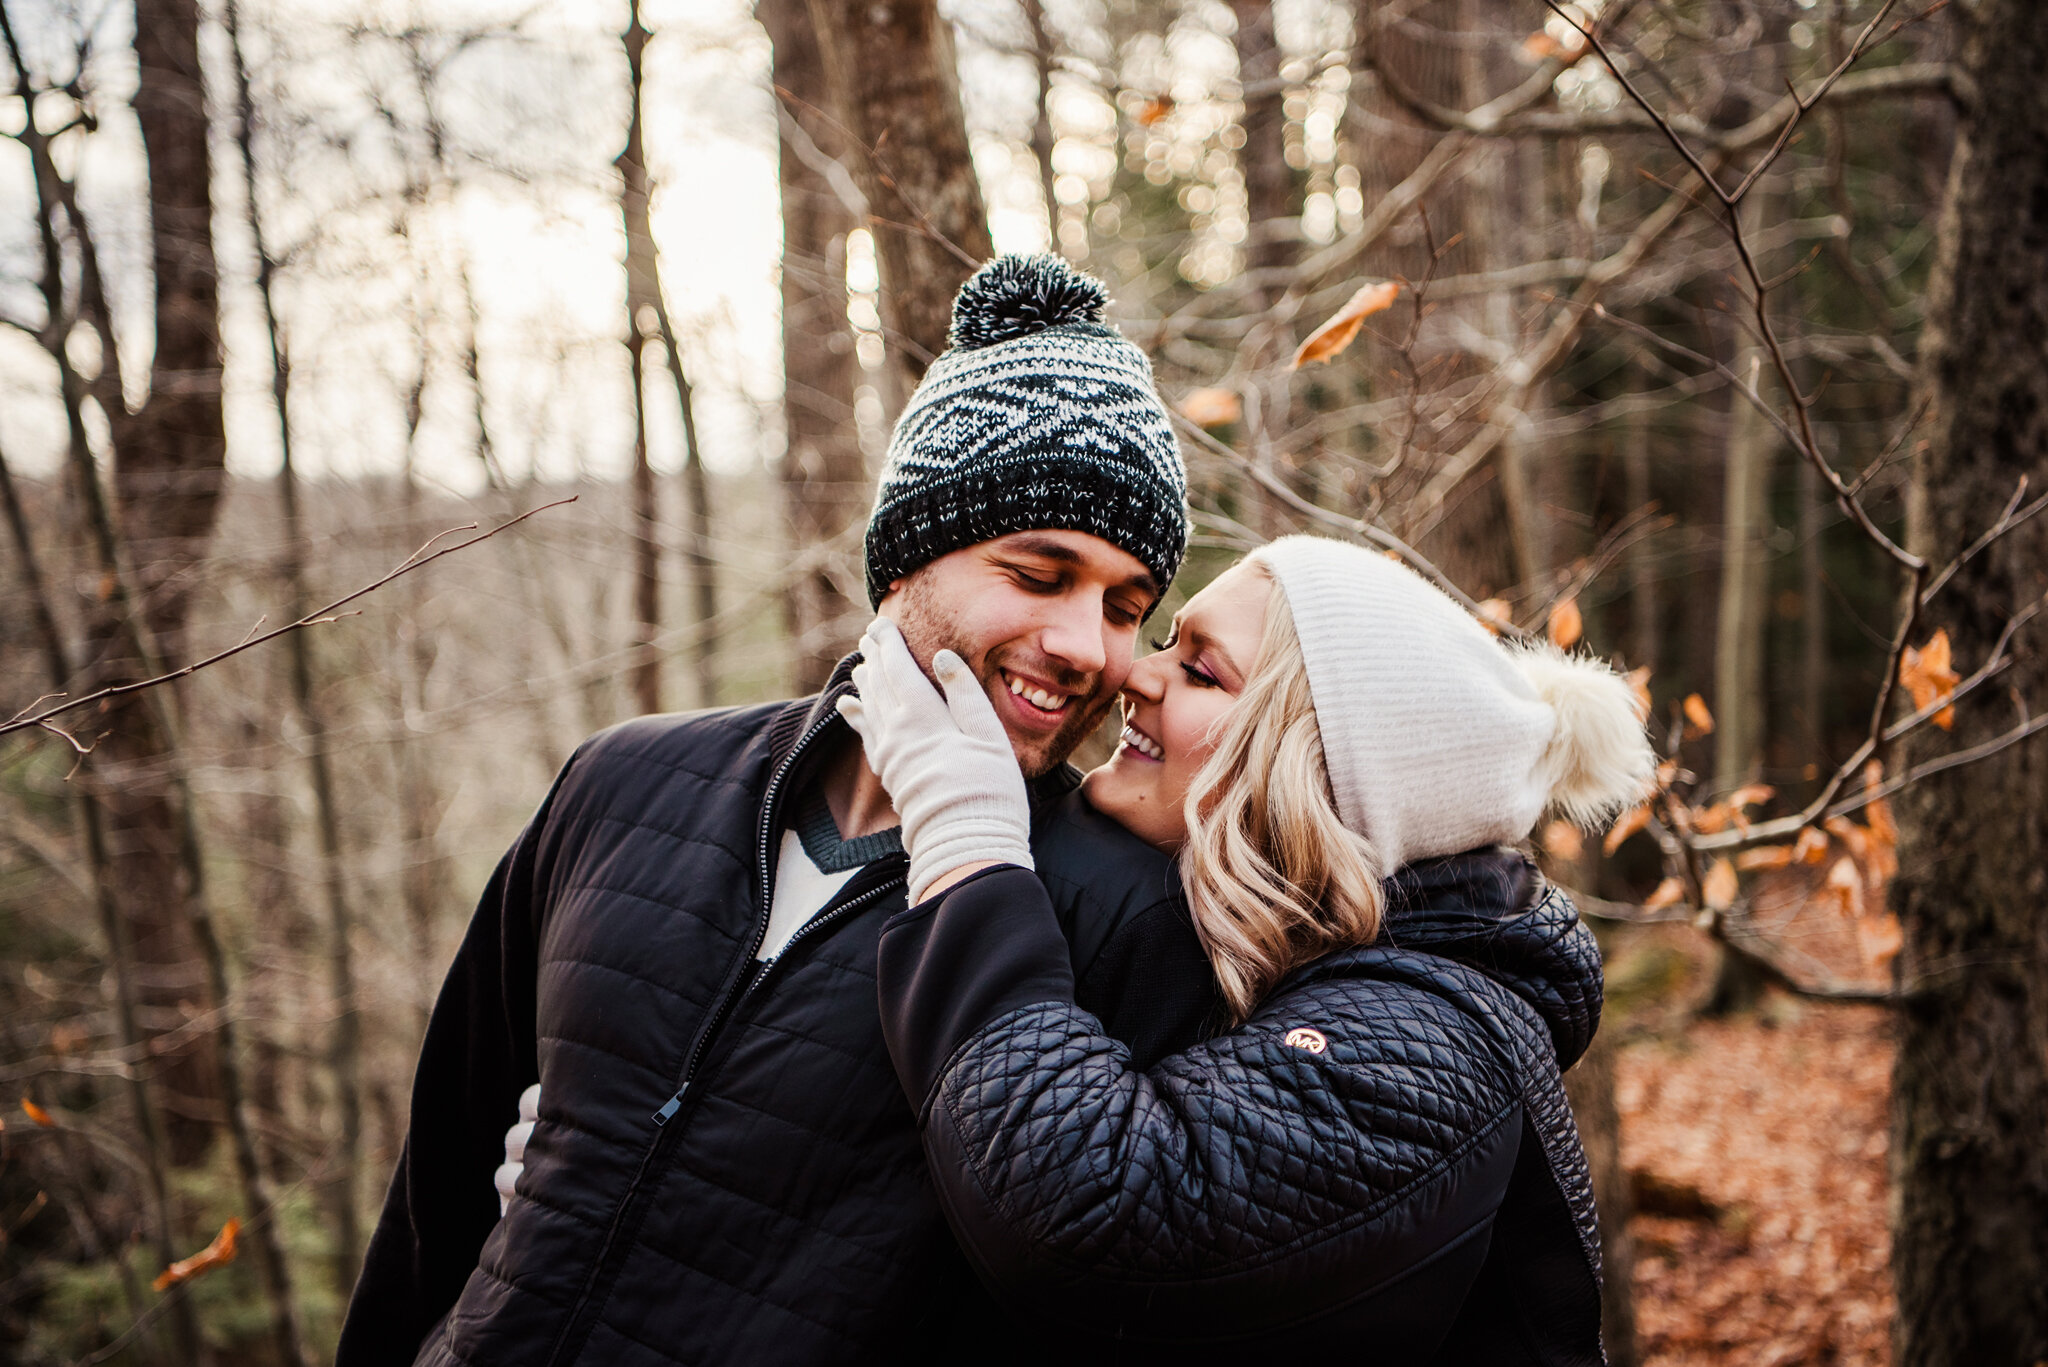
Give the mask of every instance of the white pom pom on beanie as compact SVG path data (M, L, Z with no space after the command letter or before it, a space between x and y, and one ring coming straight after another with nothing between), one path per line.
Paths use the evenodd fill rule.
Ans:
M1457 602L1417 573L1380 552L1324 538L1300 535L1277 539L1248 557L1270 569L1285 596L1302 649L1338 814L1348 828L1372 842L1389 871L1419 859L1523 839L1553 804L1574 821L1589 823L1642 796L1655 766L1632 692L1607 664L1544 647L1511 647L1498 640Z

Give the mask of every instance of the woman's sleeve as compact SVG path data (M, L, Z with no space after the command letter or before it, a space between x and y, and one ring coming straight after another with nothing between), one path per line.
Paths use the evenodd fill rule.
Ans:
M882 1024L897 1072L917 1110L929 1165L952 1228L981 1275L1014 1310L1141 1339L1274 1331L1374 1298L1402 1307L1416 1333L1441 1332L1469 1289L1517 1158L1523 1108L1505 1046L1422 975L1315 980L1268 1001L1246 1025L1137 1073L1125 1049L1075 1004L1065 945L1041 883L1028 871L1008 866L984 872L892 919L880 942Z

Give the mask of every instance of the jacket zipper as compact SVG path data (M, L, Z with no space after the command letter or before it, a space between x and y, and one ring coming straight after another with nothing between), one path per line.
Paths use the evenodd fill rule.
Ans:
M640 1219L632 1219L645 1181L669 1146L669 1122L674 1119L712 1043L739 1006L755 992L798 941L895 890L900 880L887 881L800 928L776 959L760 964L755 957L766 936L772 903L774 862L768 847L782 784L808 745L831 724L835 714L829 714L802 734L772 775L764 792L757 832L757 872L761 899L753 933L722 987L719 1000L694 1039L675 1092L651 1118L656 1133L618 1207L578 1301L547 1360L550 1366L579 1356L596 1318L599 1288L607 1290L630 1241L620 1236L630 1228L636 1234Z

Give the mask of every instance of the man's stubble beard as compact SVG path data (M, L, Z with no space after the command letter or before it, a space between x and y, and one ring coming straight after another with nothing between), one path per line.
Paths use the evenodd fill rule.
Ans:
M958 618L938 602L923 573L914 573L904 581L895 615L899 629L921 669L931 680L930 661L939 649L951 649L969 664L995 707L994 693L1008 691L997 672L1006 657L999 652L978 661L964 643L964 631ZM1078 692L1069 707L1076 709L1049 738L1029 743L1016 757L1026 779L1036 779L1060 766L1097 727L1116 700L1114 693L1089 703L1084 692ZM1097 688L1100 678L1065 669L1055 661L1040 656L1026 672L1046 675L1063 689ZM1015 754L1020 749L1017 735L1005 728Z

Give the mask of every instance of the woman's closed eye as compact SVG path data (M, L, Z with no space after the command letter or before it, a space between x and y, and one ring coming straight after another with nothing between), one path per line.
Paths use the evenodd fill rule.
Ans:
M1195 664L1183 663L1180 668L1191 684L1198 687L1209 688L1220 687L1220 681Z

